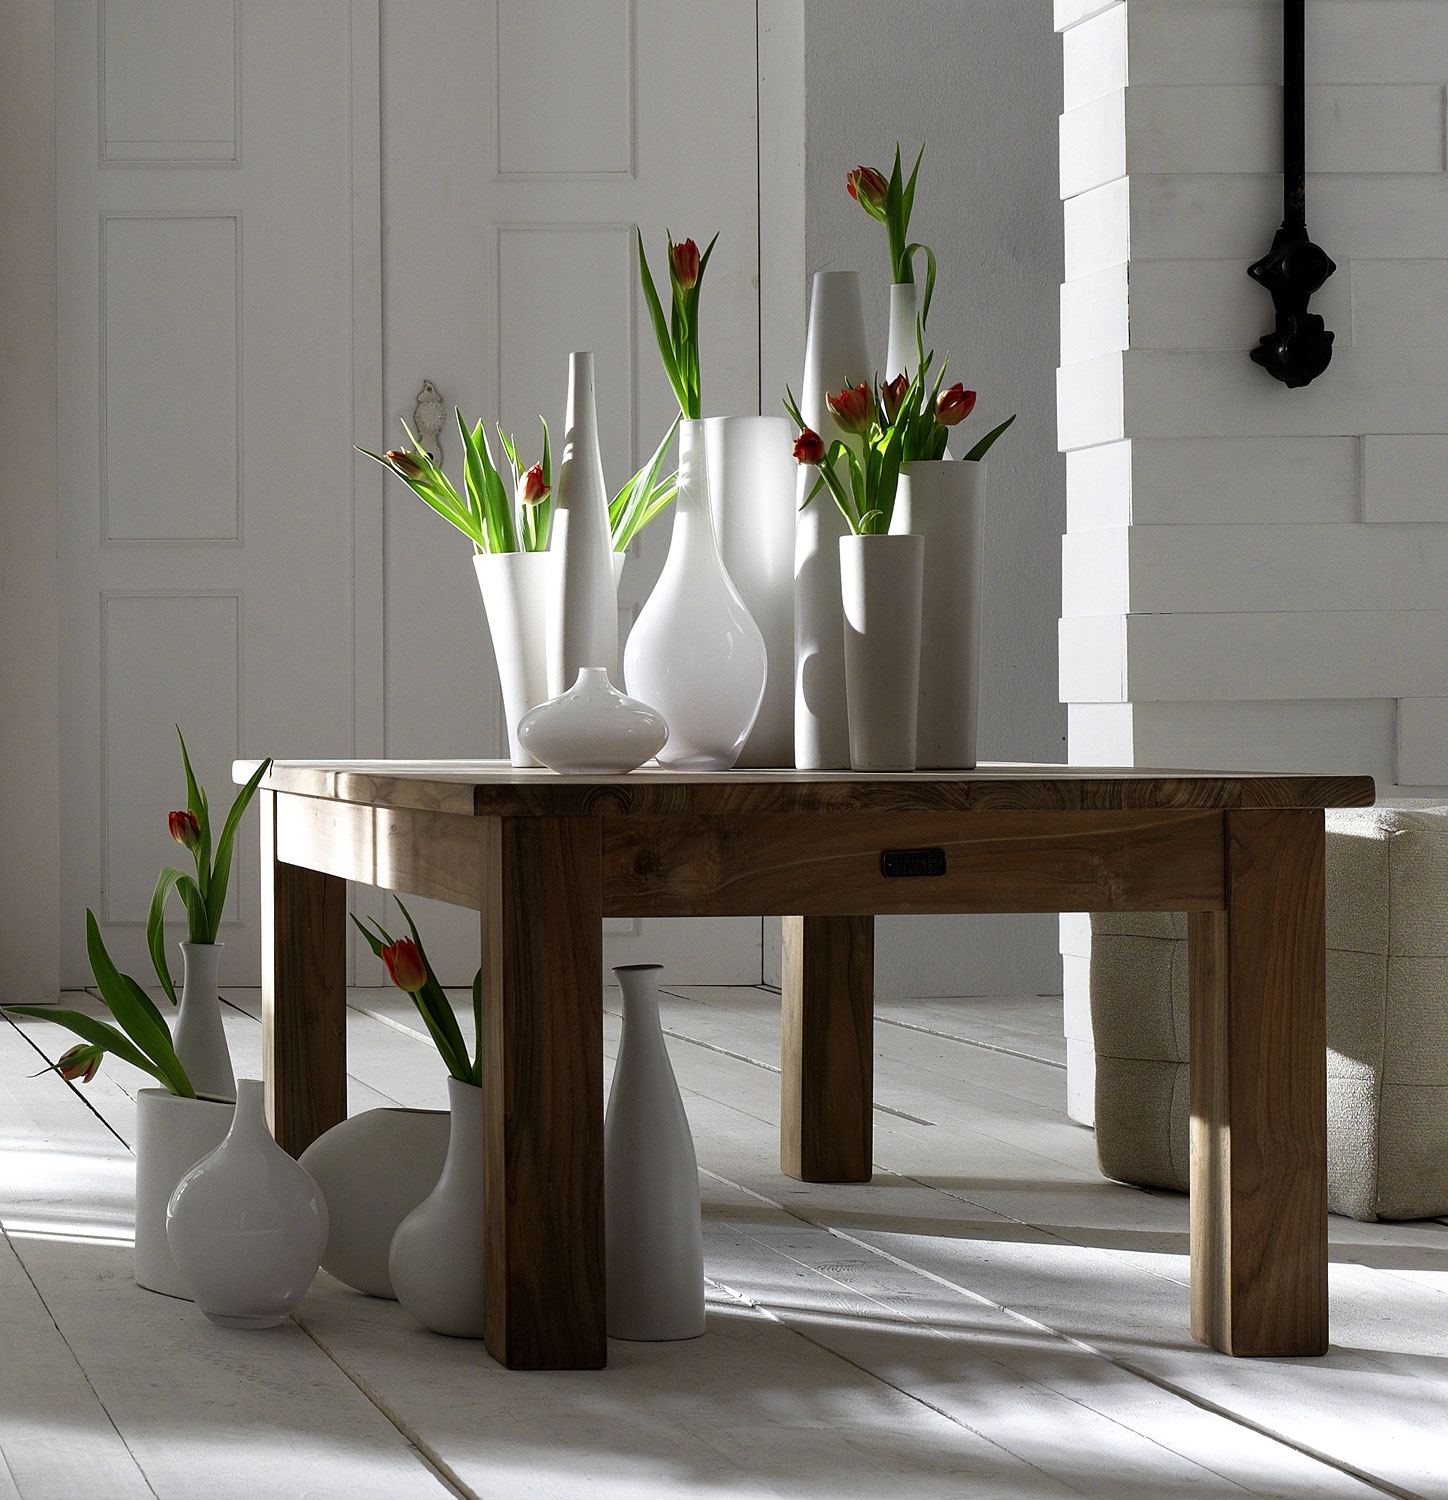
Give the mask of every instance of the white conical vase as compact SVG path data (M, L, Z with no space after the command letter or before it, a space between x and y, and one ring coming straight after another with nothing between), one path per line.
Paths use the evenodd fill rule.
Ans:
M680 455L671 544L661 575L630 632L625 650L625 680L629 694L659 711L667 722L669 737L657 758L661 767L689 771L727 770L734 765L755 721L765 690L767 662L763 638L729 577L719 554L710 514L703 422L683 421L679 430Z
M916 767L970 769L976 765L983 580L984 524L987 472L985 461L914 461L902 465L890 532L912 533L925 538Z
M658 1011L659 964L619 966L613 970L622 988L623 1027L605 1121L605 1200L607 1328L609 1336L646 1342L695 1338L705 1331L701 1211L697 1163L688 1120L667 1053Z
M389 1252L389 1277L397 1299L411 1315L433 1332L459 1337L482 1338L484 1331L483 1112L481 1088L449 1076L448 1083L451 1123L448 1148L441 1175L431 1194L399 1225Z
M167 1237L179 1271L198 1306L211 1321L229 1327L253 1329L273 1326L286 1318L304 1296L316 1274L329 1231L325 1201L311 1176L273 1140L265 1120L263 1082L244 1078L239 1081L234 1121L222 1145L189 1171L174 1190L167 1211Z
M618 682L618 625L616 575L596 417L592 352L580 350L569 355L569 380L562 455L554 494L550 548L557 558L549 596L547 685L549 697L556 697L572 686L581 667L602 667Z
M537 766L538 762L518 743L517 726L529 710L548 698L548 643L547 628L549 597L557 558L550 552L476 553L473 562L488 622L502 695L512 764L517 767Z
M918 370L918 348L916 326L918 311L918 291L915 283L893 283L890 290L888 336L885 380L893 380L897 375L904 374L907 382L913 380Z
M214 1100L235 1101L236 1082L222 1020L217 988L217 975L223 944L180 943L183 960L183 982L173 1040L175 1050L196 1095Z
M796 503L794 638L794 715L795 765L805 769L845 768L849 763L838 545L847 528L838 508L824 489L804 510L799 507L817 479L818 470L806 465L799 472ZM827 443L846 436L829 411L825 397L849 384L871 383L873 369L865 327L858 272L851 271L816 272L813 280L800 405L801 416Z
M915 770L921 639L921 605L925 539L914 535L850 535L840 543L851 768L866 771L908 771Z

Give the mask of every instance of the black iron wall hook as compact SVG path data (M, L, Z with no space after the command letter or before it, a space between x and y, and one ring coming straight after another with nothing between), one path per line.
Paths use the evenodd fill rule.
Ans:
M1333 260L1308 237L1305 210L1305 0L1283 0L1284 75L1284 219L1268 254L1251 266L1248 273L1271 293L1276 311L1276 327L1251 352L1251 359L1292 389L1308 385L1327 368L1331 360L1334 334L1326 329L1323 318L1307 310L1311 297L1337 269Z

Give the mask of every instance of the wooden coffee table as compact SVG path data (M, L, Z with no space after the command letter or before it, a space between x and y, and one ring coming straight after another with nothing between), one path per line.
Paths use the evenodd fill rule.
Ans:
M566 778L491 762L278 762L261 785L264 1051L270 1117L276 1138L294 1154L345 1115L346 879L480 910L484 1021L486 1345L513 1368L596 1368L606 1363L603 1205L602 918L781 914L784 919L781 1165L809 1182L867 1182L871 1176L873 916L892 913L1160 910L1189 912L1191 981L1191 1326L1196 1339L1232 1354L1311 1355L1327 1350L1324 807L1371 805L1373 780L1014 766L911 775L768 771L689 776L650 770L613 778ZM257 763L236 763L242 781Z

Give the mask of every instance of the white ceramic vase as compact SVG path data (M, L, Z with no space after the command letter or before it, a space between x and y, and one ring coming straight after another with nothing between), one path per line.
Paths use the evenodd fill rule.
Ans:
M583 668L570 691L541 705L525 716L520 728L520 743L542 764L562 774L626 774L657 754L668 738L668 727L662 715L648 705L616 691L601 668Z
M217 975L223 944L180 943L183 960L183 982L173 1039L174 1049L197 1096L226 1101L236 1100L236 1082L224 1029L217 990Z
M548 605L557 558L550 552L476 553L473 561L488 622L503 700L512 766L526 767L538 764L519 744L516 728L525 714L548 697Z
M397 1299L411 1315L433 1332L460 1337L481 1338L484 1332L483 1115L481 1088L449 1077L450 1131L446 1157L439 1180L430 1195L402 1221L393 1238L389 1258L390 1277Z
M735 764L743 767L780 767L794 764L792 660L793 654L795 499L798 467L792 455L793 429L787 417L749 415L704 420L711 514L723 566L764 639L767 661L765 693L755 723Z
M628 692L661 712L670 735L657 757L661 766L682 771L719 771L733 767L754 724L765 690L767 663L764 639L729 577L719 554L710 513L703 422L683 421L679 429L679 476L670 548L657 584L638 616L626 643L624 669Z
M183 1098L162 1088L144 1088L137 1092L136 1139L135 1279L139 1286L174 1297L189 1299L190 1294L170 1250L166 1228L166 1208L178 1183L195 1165L219 1146L231 1128L234 1112L233 1103Z
M794 713L795 765L805 769L839 769L849 765L839 566L839 541L848 528L826 490L802 510L800 505L815 483L818 470L806 465L797 476L796 505L794 655ZM813 278L800 405L801 417L828 443L845 435L826 406L826 394L874 378L857 271L817 272Z
M701 1211L697 1163L687 1117L667 1052L658 1013L659 964L617 966L613 971L622 987L623 1027L605 1120L605 1198L607 1330L611 1337L645 1341L697 1338L705 1329Z
M263 1081L243 1078L238 1084L235 1117L224 1142L180 1179L167 1208L167 1236L176 1264L196 1303L209 1320L228 1327L252 1329L274 1326L284 1320L299 1303L314 1279L329 1230L326 1204L312 1177L273 1140L265 1120Z
M888 334L885 380L892 380L902 372L908 381L913 380L918 370L918 349L916 326L919 305L917 284L911 283L893 283L890 289Z
M840 541L840 552L851 769L865 771L909 771L915 769L921 638L921 602L926 541L918 535L847 536Z
M614 681L618 678L618 626L616 574L597 424L592 352L580 350L569 355L569 382L561 459L554 491L550 546L557 559L549 595L547 679L548 696L555 697L568 690L583 667L603 667Z
M448 1111L381 1107L347 1118L315 1140L298 1159L317 1183L328 1206L329 1235L321 1257L322 1268L347 1285L373 1296L396 1299L387 1267L391 1241L401 1222L431 1193L441 1174L449 1139Z
M890 532L915 534L925 538L916 762L917 768L973 768L976 764L987 468L984 461L913 461L902 466Z

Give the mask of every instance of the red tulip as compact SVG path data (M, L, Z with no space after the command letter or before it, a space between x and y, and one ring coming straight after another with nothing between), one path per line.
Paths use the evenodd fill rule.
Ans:
M800 464L819 465L825 456L825 445L821 435L809 428L804 428L794 443L793 455Z
M937 399L935 413L937 421L948 427L956 425L966 419L971 413L976 403L977 392L964 389L962 384L958 382L947 389L942 391Z
M869 429L873 416L873 403L870 387L862 383L852 387L847 386L838 393L826 394L827 405L842 428L851 433L862 435Z
M394 449L384 453L383 457L392 469L406 482L422 477L426 471L421 461L411 451Z
M104 1051L97 1045L81 1043L69 1049L55 1064L55 1069L66 1082L88 1082L92 1080L99 1068Z
M874 218L885 220L888 182L880 172L873 168L861 165L847 175L847 190Z
M201 840L200 826L197 817L187 809L168 812L168 824L170 835L176 842L193 851L199 847Z
M902 372L892 380L881 384L880 398L887 422L893 424L899 412L910 383Z
M699 251L694 241L690 238L678 244L671 245L670 252L673 276L676 284L681 291L693 288L697 283L699 271Z
M551 487L545 482L541 462L530 467L523 476L520 485L521 501L526 505L537 505L551 493Z
M415 993L423 989L427 982L427 968L417 946L410 938L403 938L382 949L382 957L391 980L399 988L409 993Z

